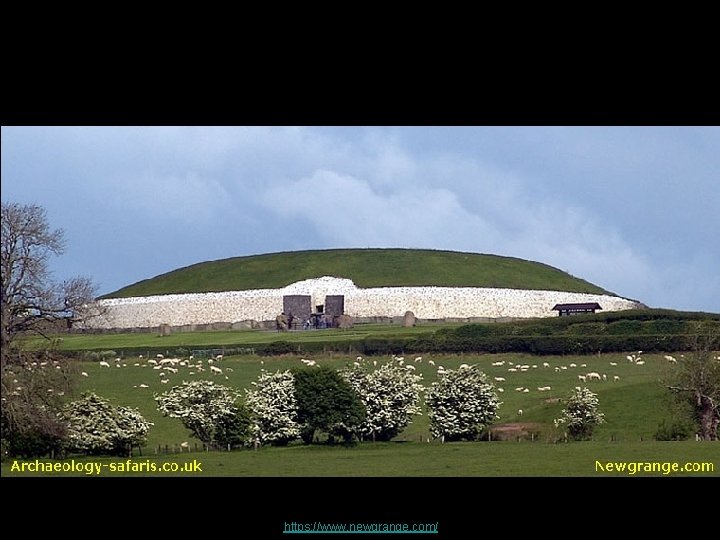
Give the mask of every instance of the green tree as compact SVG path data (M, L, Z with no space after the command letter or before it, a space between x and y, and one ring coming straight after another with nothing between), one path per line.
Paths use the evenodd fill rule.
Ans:
M342 437L346 442L350 442L357 433L366 416L365 408L360 398L347 381L341 377L337 371L324 367L318 367L295 372L295 396L297 401L298 421L301 425L301 437L306 444L310 444L318 430L327 434L329 443L333 443L335 435Z

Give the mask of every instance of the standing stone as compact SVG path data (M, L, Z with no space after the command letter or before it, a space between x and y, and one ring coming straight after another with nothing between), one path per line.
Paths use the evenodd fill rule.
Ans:
M159 325L159 335L162 336L169 336L171 333L171 328L169 324L164 323Z
M403 318L403 327L414 327L416 323L416 318L413 312L411 311L406 311Z
M347 314L344 314L334 317L334 326L343 329L352 328L354 324L353 318Z

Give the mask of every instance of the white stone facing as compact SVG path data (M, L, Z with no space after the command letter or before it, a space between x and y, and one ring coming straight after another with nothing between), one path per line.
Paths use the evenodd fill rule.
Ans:
M597 302L606 311L617 311L641 307L634 301L616 296L542 290L460 287L399 287L359 288L349 279L326 276L297 282L280 289L260 289L213 293L176 294L103 300L99 303L108 309L105 316L91 320L86 327L100 329L119 328L156 327L162 324L177 326L223 322L233 323L248 320L264 321L272 320L283 310L283 295L307 294L312 297L312 306L324 304L326 295L345 295L345 313L353 317L402 317L407 310L412 311L418 319L466 318L474 317L501 318L505 317L524 318L558 316L551 309L555 304Z

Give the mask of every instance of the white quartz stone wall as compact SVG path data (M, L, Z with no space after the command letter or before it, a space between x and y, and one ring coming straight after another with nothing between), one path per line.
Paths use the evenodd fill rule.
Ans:
M345 295L345 314L355 317L401 316L410 309L420 319L483 317L496 318L505 317L522 318L558 316L550 309L557 303L598 302L605 312L637 308L639 304L631 300L613 296L540 290L458 287L388 287L363 289L356 287L350 279L326 277L297 282L280 289L262 289L214 293L180 294L104 300L100 302L108 309L106 315L91 321L87 326L94 328L118 328L155 327L164 323L173 326L254 320L272 320L283 310L283 295L308 294L312 296L312 306L324 304L326 295Z

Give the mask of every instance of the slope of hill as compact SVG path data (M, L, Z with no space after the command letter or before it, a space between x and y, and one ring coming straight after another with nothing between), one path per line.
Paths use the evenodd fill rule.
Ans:
M124 287L100 298L118 298L170 294L234 291L253 289L280 288L297 281L329 275L351 279L358 287L434 286L457 287L486 287L560 291L614 295L600 287L545 264L516 258L493 255L435 250L403 249L332 249L275 253L231 258L200 263L179 269Z

